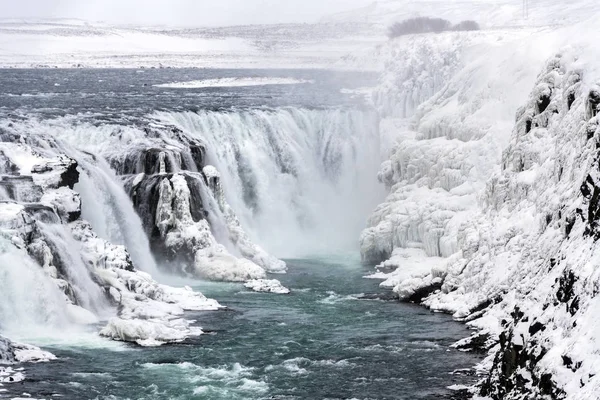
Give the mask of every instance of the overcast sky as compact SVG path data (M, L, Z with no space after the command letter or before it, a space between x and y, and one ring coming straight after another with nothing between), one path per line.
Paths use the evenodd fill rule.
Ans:
M368 5L373 0L0 0L0 18L75 18L93 21L103 21L111 23L187 25L228 25L254 23L304 22L314 22L324 15Z

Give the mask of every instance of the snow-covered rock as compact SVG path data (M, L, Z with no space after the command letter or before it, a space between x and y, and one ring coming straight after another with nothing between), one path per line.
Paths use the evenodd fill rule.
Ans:
M25 344L15 343L4 337L0 336L0 364L6 365L27 362L43 362L57 359L54 355L48 352L44 351L37 347Z
M280 294L289 294L290 290L282 285L280 281L277 280L260 279L256 280L250 280L244 284L245 287L257 292L262 292Z
M3 306L1 315L7 318L13 315L22 322L56 324L64 327L70 324L89 324L114 315L100 334L118 340L134 341L142 345L156 345L185 339L202 333L201 329L192 326L192 322L182 318L185 311L214 310L222 308L217 302L187 288L178 289L159 284L148 274L137 270L126 247L114 244L98 236L88 222L81 219L81 198L74 189L80 178L76 160L59 152L66 148L54 143L41 148L44 155L35 151L29 143L39 143L43 138L21 137L20 143L2 143L2 181L20 178L19 190L6 190L0 206L0 273L3 277ZM45 357L40 349L24 345L12 345L1 353L9 361L26 362ZM38 286L39 291L27 293L18 288L22 285ZM0 321L3 326L16 326L11 320ZM96 168L91 164L86 164L85 168Z
M390 279L399 295L407 298L423 290L424 304L434 310L452 313L458 319L467 321L492 349L482 366L489 374L480 386L481 395L496 399L552 398L565 399L596 399L600 390L600 380L596 379L598 328L594 312L597 301L598 261L598 144L599 80L598 53L593 39L598 31L595 19L553 34L541 33L511 47L493 46L480 53L465 53L465 63L439 92L420 106L412 121L414 130L400 134L390 160L383 165L380 178L391 190L390 196L374 213L362 239L364 258L369 261L385 261L376 277ZM428 256L420 258L431 270L414 268L416 261L402 252L418 247ZM527 98L522 95L535 83ZM389 126L407 126L399 122ZM516 120L509 117L516 110Z
M8 384L20 382L25 379L25 373L23 368L14 367L14 364L20 363L45 362L57 359L54 355L48 352L44 351L37 347L13 342L0 335L0 392L1 394L3 384Z
M109 320L108 325L101 330L100 334L115 340L130 342L134 342L141 346L148 347L159 346L166 343L180 342L191 336L197 336L202 334L201 329L190 327L188 321L182 320L171 320L166 323L162 320L147 319L143 320L136 319L132 320L127 320L119 318L113 318Z
M590 76L586 66L593 67L594 60L576 51L567 51L549 61L537 80L529 101L517 112L517 121L510 143L503 156L502 171L490 179L482 198L483 209L479 215L466 223L463 228L473 239L473 244L465 247L471 249L449 263L447 276L441 291L425 301L430 308L453 312L458 317L470 316L477 309L488 308L486 314L502 321L495 334L499 341L491 367L491 373L483 386L483 393L495 398L518 398L535 394L571 399L593 399L600 390L600 382L594 378L597 348L594 309L598 295L594 288L598 272L596 267L597 251L597 144L600 132L596 115L598 102L594 83L597 75Z

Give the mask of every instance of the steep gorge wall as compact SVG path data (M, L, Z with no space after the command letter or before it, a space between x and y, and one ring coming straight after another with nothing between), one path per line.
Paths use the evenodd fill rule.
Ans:
M513 399L547 396L553 398L586 399L597 398L600 382L596 377L598 329L595 314L598 292L598 234L599 164L598 87L577 64L575 55L568 52L550 60L539 76L529 101L519 110L511 141L502 157L502 171L490 179L483 194L481 215L464 224L460 255L449 264L441 291L424 301L429 307L472 319L484 315L472 323L499 340L492 352L491 372L483 386L482 393L496 399ZM490 322L490 318L497 319L498 325Z
M383 122L399 133L389 161L383 164L379 179L391 189L388 199L375 211L361 239L363 258L370 262L382 262L381 267L398 268L393 272L376 274L402 298L421 302L433 310L451 313L458 319L466 321L479 332L470 340L490 348L490 355L481 367L489 373L479 386L479 395L494 399L562 398L575 399L596 399L600 389L597 377L598 327L593 318L598 292L597 254L598 184L598 70L593 43L585 39L598 30L592 22L562 31L560 41L552 34L531 38L512 48L489 48L478 58L463 52L462 64L446 84L427 101L421 104L412 119L389 119ZM550 55L569 41L572 45L555 56ZM534 81L534 91L526 94ZM468 340L458 346L470 346Z

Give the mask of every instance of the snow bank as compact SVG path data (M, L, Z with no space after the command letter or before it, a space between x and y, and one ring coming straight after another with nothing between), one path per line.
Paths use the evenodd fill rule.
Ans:
M193 81L183 82L178 82L154 85L154 86L164 88L190 89L201 88L235 87L257 86L274 85L288 85L314 83L314 81L289 78L247 77L235 77L231 78L222 78Z

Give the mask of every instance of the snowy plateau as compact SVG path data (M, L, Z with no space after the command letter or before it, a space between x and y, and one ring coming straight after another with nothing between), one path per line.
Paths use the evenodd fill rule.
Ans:
M595 314L600 302L600 30L596 1L541 0L534 3L529 20L521 19L521 1L386 1L356 11L329 16L317 24L193 29L129 28L69 21L0 21L0 65L7 67L279 67L372 70L380 72L379 83L365 96L376 110L380 148L375 152L384 160L372 182L386 189L386 199L373 210L359 239L362 261L378 267L368 278L378 279L400 299L415 302L469 324L475 334L454 346L466 350L476 348L488 355L477 368L481 381L468 391L476 399L600 399L600 325ZM186 315L185 311L219 310L223 306L188 287L176 288L159 283L160 273L152 253L160 250L168 267L183 276L242 283L250 290L275 294L291 293L279 281L267 279L269 273L286 273L286 264L262 248L245 226L244 210L228 202L223 177L227 165L210 165L207 160L219 141L188 135L186 127L198 122L187 114L174 124L167 113L157 113L151 127L121 129L117 133L95 126L61 128L59 135L50 134L52 126L30 121L0 121L0 263L19 267L2 269L0 290L8 300L0 303L0 313L20 326L2 326L8 333L44 321L53 326L74 327L99 325L100 336L145 346L175 343L203 333ZM481 31L412 35L387 40L384 29L394 20L433 13L457 23L465 14L482 23ZM54 360L53 354L0 337L0 385L25 379L18 363ZM236 80L174 82L168 86L182 88L269 84L308 84L291 78L270 82ZM30 287L40 288L39 304L26 304ZM292 118L282 110L275 121L281 126ZM307 121L321 116L317 110L297 117ZM259 112L243 117L252 122L265 116ZM229 166L235 163L233 151L225 151ZM45 315L31 315L37 309L45 309ZM347 120L343 114L329 117ZM93 128L93 140L85 136Z

